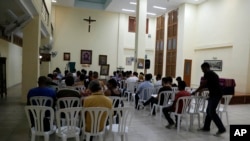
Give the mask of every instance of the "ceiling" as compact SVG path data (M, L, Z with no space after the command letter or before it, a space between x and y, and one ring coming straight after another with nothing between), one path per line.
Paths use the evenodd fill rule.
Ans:
M132 2L136 3L138 1L136 0L55 0L58 1L52 4L57 5L71 7L85 8L102 10L106 11L122 13L133 15L135 12L130 12L122 11L122 9L134 10L135 11L136 9L136 5L134 4L130 4L130 2ZM151 17L153 16L155 16L153 17L162 15L168 11L170 11L177 8L180 5L184 3L198 4L202 3L207 0L147 0L147 12L149 13L153 13L156 15L147 15ZM166 10L157 9L152 6L158 6L166 8Z
M28 11L33 8L30 5L29 10L25 9L23 5L21 3L24 1L31 4L30 0L0 0L0 36L4 34L5 35L10 35L11 33L20 31L20 29L24 27L27 22L31 19L32 16ZM83 8L90 9L94 9L112 12L123 13L131 15L135 15L137 13L133 12L129 12L123 11L121 10L124 9L132 10L136 11L136 5L134 4L130 4L130 2L135 2L136 4L137 0L55 0L58 2L53 3L53 5L57 5L69 7ZM199 4L207 0L147 0L147 12L156 14L154 15L147 15L150 17L156 17L162 15L167 12L177 8L180 5L184 3L185 3ZM158 6L166 8L166 10L164 10L153 8L153 6Z

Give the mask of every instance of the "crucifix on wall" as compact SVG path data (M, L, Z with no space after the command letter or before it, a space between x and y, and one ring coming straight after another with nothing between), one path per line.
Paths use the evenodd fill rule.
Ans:
M90 32L91 24L91 22L96 22L96 20L92 19L91 19L90 15L88 19L83 19L83 20L88 22L89 24L88 28L88 32Z

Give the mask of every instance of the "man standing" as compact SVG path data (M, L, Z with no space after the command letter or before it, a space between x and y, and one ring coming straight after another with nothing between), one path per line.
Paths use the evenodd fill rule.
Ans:
M208 88L209 92L209 96L208 100L207 111L206 109L207 114L205 120L205 122L203 128L199 129L202 131L210 131L210 125L212 120L213 120L218 129L218 131L215 135L217 136L225 132L226 132L226 130L221 120L217 114L216 111L217 106L219 103L222 97L222 91L221 87L219 83L219 79L218 75L214 72L210 70L210 65L206 62L201 65L201 68L204 74L204 78L201 83L199 88L194 92L192 94L196 93L196 92L200 91L204 88Z

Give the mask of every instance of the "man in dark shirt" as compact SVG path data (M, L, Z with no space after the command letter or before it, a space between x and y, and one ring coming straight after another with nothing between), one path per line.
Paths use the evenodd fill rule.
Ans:
M221 87L219 83L219 79L218 75L214 72L210 70L210 65L206 62L201 65L201 68L204 74L204 78L200 86L193 94L197 92L202 90L204 88L208 88L209 92L209 97L208 101L207 110L206 109L207 114L205 120L205 122L203 128L199 129L202 131L210 131L210 129L211 121L213 120L218 129L218 131L215 135L217 136L227 131L226 130L221 120L217 114L216 111L217 106L219 103L222 97L222 91Z

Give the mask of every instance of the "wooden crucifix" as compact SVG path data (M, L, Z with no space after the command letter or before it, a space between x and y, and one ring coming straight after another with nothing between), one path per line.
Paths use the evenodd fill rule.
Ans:
M88 32L90 32L91 24L91 22L96 22L96 20L92 19L91 19L90 15L88 19L83 19L83 20L88 22L89 24L88 28Z

